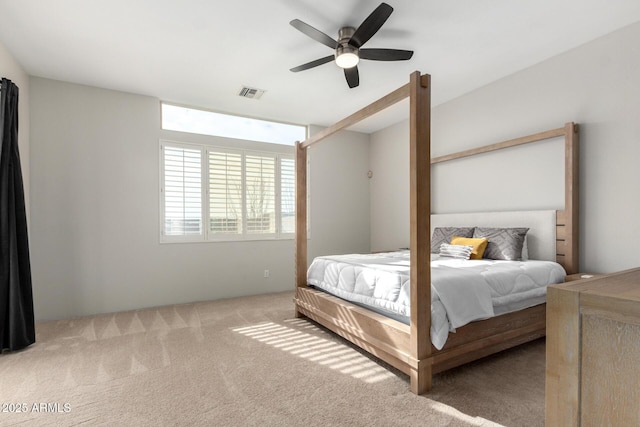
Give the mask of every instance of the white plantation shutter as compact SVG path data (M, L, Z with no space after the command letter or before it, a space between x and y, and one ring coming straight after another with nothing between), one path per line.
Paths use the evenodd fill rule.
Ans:
M246 234L272 234L276 232L275 227L276 222L275 213L275 176L276 160L274 156L266 156L245 154L245 185L246 229Z
M286 238L290 239L295 232L295 163L291 154L262 152L169 141L161 141L160 170L160 242L228 241L233 240L260 240Z
M242 154L229 152L209 152L209 230L213 235L228 234L242 234L242 198L243 194L242 175Z
M288 158L280 157L280 233L295 233L295 162L293 158Z
M163 181L162 185L164 198L164 214L163 235L168 236L195 236L203 234L202 221L201 150L179 147L163 146Z

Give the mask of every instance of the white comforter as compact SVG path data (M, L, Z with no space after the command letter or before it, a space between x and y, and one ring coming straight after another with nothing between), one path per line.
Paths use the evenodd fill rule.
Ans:
M519 261L459 260L432 255L431 270L432 289L431 326L431 341L438 350L444 346L449 332L472 321L483 319L545 302L546 286L564 281L565 271L559 264L548 261ZM407 323L410 315L409 250L378 254L325 256L315 258L308 271L308 283L344 299L370 307L374 310Z

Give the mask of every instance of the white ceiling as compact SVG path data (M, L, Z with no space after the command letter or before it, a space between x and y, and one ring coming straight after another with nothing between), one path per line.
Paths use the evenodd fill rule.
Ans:
M336 38L338 29L344 26L358 26L381 2L373 0L179 0L0 0L0 40L30 75L153 96L162 100L247 116L304 124L330 125L407 82L409 74L416 70L432 75L432 105L437 105L625 26L640 21L640 0L540 0L532 1L496 0L387 0L396 9L380 31L366 43L366 48L391 48L415 50L413 59L401 62L360 61L360 87L348 89L342 70L332 62L300 73L290 73L289 68L332 54L331 50L290 26L288 21L297 18ZM406 112L396 109L374 120L369 120L354 129L370 132L406 118ZM260 100L240 98L236 95L243 85L267 90Z

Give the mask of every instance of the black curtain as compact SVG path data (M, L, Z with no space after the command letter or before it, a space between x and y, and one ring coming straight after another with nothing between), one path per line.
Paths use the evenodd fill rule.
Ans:
M19 91L17 86L7 79L3 78L1 83L0 122L0 325L0 351L7 349L12 351L21 349L35 342L35 332L31 277L24 191L18 147L18 101Z

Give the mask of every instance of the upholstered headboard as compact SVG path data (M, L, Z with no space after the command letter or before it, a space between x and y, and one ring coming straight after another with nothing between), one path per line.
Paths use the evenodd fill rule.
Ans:
M537 210L532 211L489 212L473 213L431 214L431 234L436 227L529 227L527 235L528 259L556 261L556 210Z

